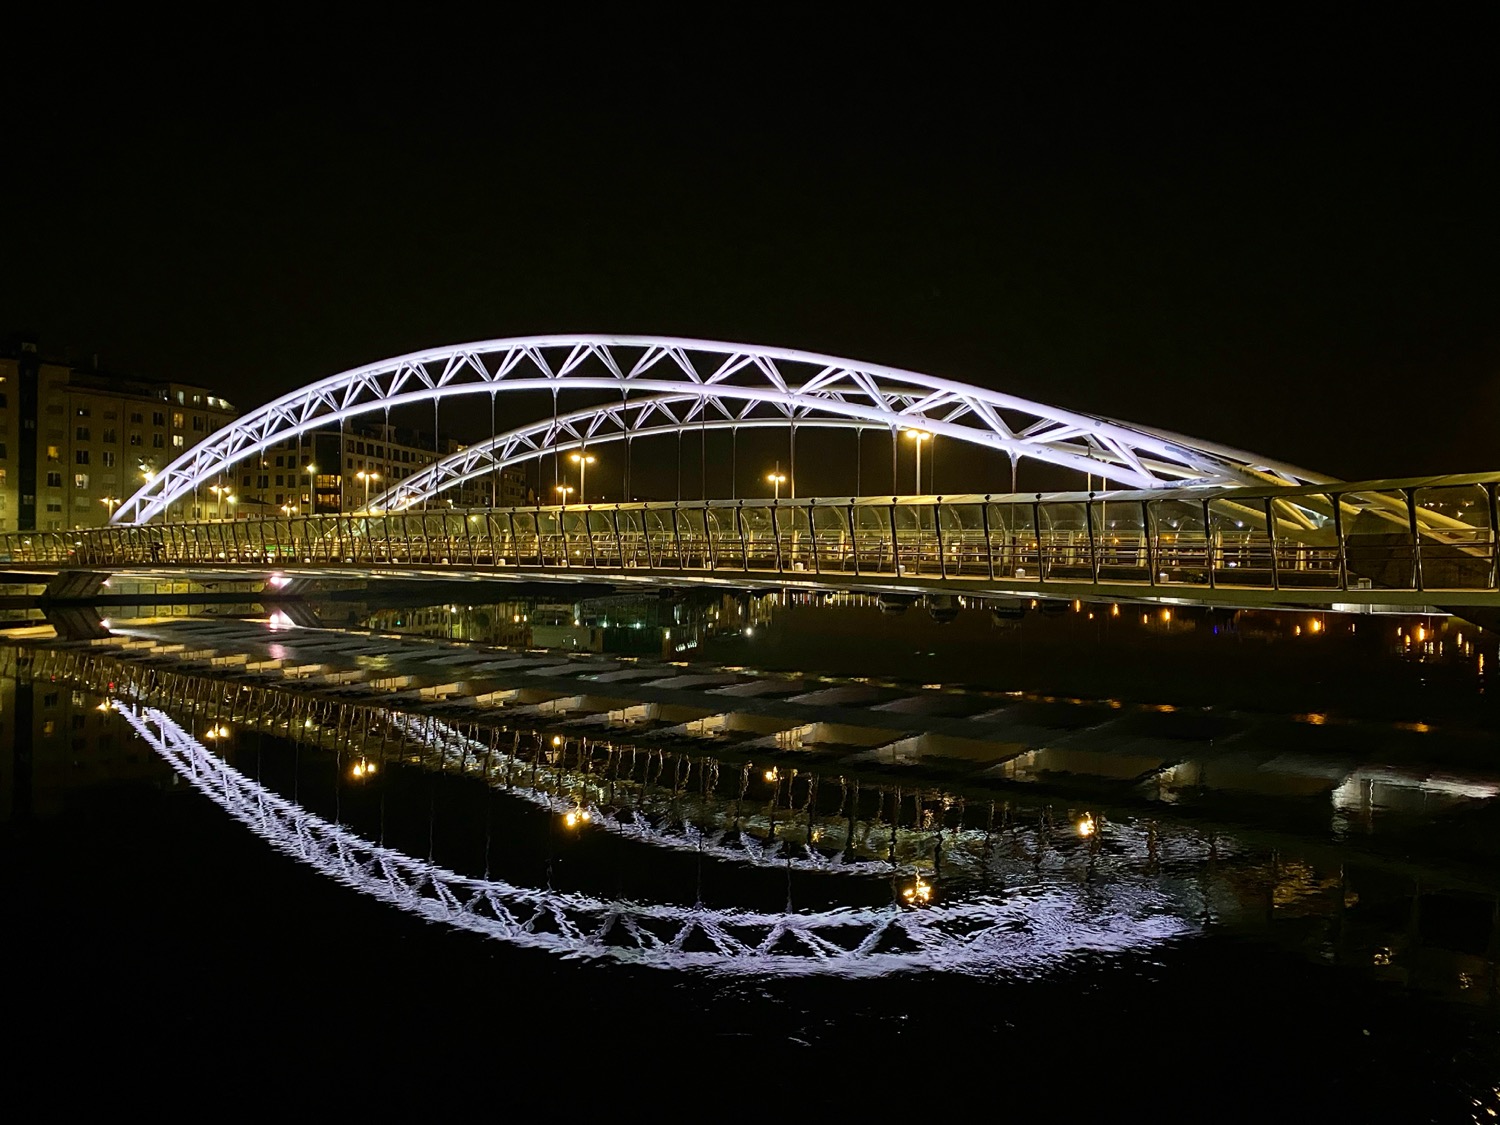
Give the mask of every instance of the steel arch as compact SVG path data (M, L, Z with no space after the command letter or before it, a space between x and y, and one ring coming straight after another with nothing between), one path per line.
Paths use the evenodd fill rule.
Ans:
M1239 450L1143 426L1067 410L946 379L799 350L670 337L564 334L500 339L419 351L324 378L247 414L178 457L113 513L112 524L143 524L220 473L287 438L371 412L465 394L573 389L649 395L688 395L700 401L699 409L736 422L768 416L789 425L814 416L838 417L880 426L919 426L937 435L984 445L1018 459L1028 457L1103 476L1126 487L1151 488L1174 484L1325 483L1329 478ZM690 430L702 422L688 419L681 424Z

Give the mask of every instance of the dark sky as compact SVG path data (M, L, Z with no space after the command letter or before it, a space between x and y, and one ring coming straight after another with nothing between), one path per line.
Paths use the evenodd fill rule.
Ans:
M1417 10L1359 5L1273 22L1005 28L966 22L925 34L890 25L879 43L801 27L662 28L660 36L595 25L576 42L531 26L468 40L461 27L415 37L406 51L356 49L338 38L286 50L282 28L222 35L211 50L39 37L5 75L0 331L35 330L49 352L99 353L102 367L216 384L245 406L347 367L432 344L559 330L682 334L807 348L926 371L1249 448L1346 478L1500 468L1500 169L1492 25L1417 24Z

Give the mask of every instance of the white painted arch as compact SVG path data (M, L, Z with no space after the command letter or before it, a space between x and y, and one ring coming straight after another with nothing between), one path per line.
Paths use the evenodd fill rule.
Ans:
M919 427L936 435L988 447L1016 459L1030 458L1108 477L1111 482L1135 489L1201 484L1326 483L1330 478L1247 452L1148 427L1067 410L943 378L799 350L670 337L564 334L490 340L415 352L327 377L248 413L178 457L114 511L113 524L144 524L234 467L290 437L364 415L460 395L573 390L619 394L626 414L633 398L691 399L671 425L690 431L710 422L729 425L768 420L789 426L819 419L838 419L870 426ZM613 407L596 405L592 412L608 416Z

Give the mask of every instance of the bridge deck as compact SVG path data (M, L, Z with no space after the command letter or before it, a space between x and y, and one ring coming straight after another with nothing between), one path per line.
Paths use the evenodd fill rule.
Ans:
M780 500L724 500L496 509L382 512L119 527L0 535L0 550L11 563L97 569L187 567L231 570L542 576L615 581L694 581L861 589L1256 605L1500 605L1499 474L1317 486L1195 489L1099 493Z

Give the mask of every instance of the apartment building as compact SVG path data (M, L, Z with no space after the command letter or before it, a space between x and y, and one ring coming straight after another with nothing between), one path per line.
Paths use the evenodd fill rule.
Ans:
M230 422L238 414L234 406L210 388L185 383L148 381L87 370L41 357L34 343L23 341L0 356L0 531L57 530L105 525L118 503L138 489L146 479L200 440ZM210 500L200 497L173 506L170 519L211 517Z

